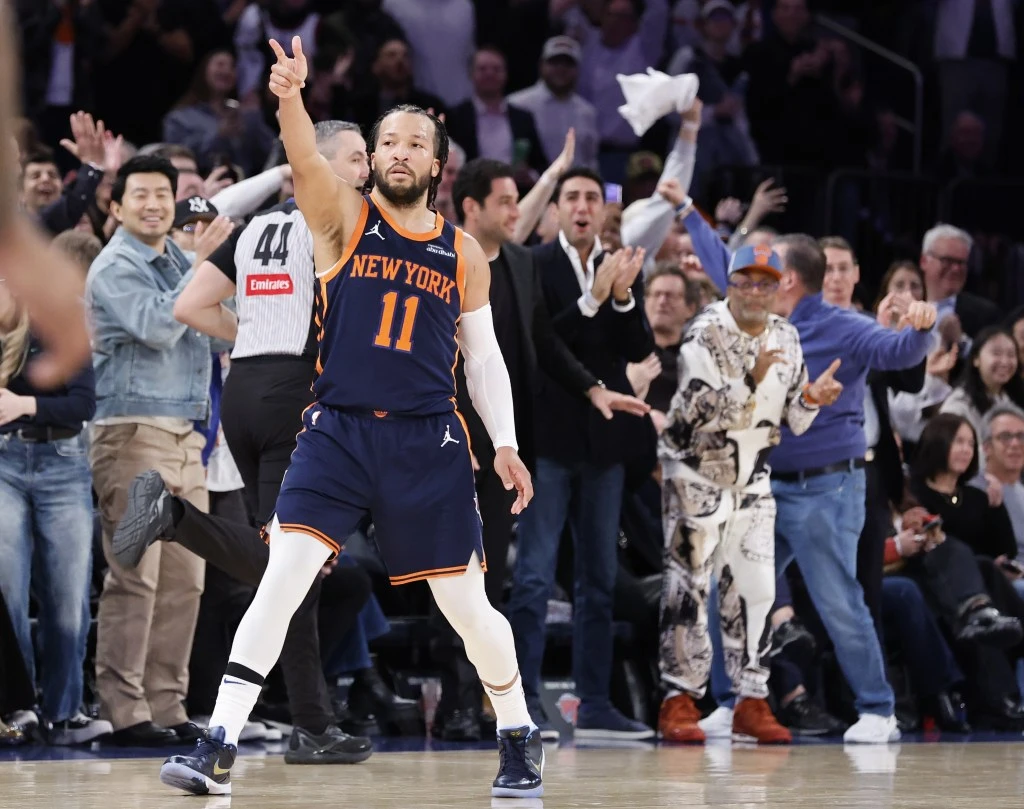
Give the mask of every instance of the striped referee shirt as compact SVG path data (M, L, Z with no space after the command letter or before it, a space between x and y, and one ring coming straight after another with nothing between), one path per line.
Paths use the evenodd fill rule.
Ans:
M317 331L313 324L315 281L312 235L294 201L289 201L256 215L244 228L237 229L208 259L236 285L238 328L231 359L271 355L287 355L313 358L317 357Z

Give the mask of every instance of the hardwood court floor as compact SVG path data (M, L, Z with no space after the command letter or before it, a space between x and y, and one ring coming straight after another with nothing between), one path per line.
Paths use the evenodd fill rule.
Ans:
M705 748L589 749L565 747L549 750L545 798L533 801L490 799L489 786L496 769L496 753L477 750L379 753L361 766L287 767L279 755L243 755L233 772L235 794L230 798L187 798L157 782L159 759L76 758L63 761L17 761L0 763L0 809L226 809L231 806L264 809L300 808L407 809L517 809L607 807L611 809L678 809L700 807L747 809L823 809L827 807L862 807L870 809L992 809L1024 804L1024 743L905 744L888 748L844 748L841 744L752 749L716 745Z

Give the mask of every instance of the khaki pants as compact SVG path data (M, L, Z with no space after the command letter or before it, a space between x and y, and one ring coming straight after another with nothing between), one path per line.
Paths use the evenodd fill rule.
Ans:
M204 561L175 543L158 542L149 548L136 569L125 569L113 558L111 538L126 508L131 480L148 469L157 469L171 493L182 497L204 512L209 509L201 451L206 441L196 431L183 436L143 424L120 424L94 427L90 456L94 482L101 509L104 555L109 566L99 603L96 674L102 716L118 730L149 721L168 727L189 721L183 704L188 688L188 664L205 576Z

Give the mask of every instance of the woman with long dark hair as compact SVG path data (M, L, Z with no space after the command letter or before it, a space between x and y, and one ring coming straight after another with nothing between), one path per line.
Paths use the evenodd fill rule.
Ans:
M1018 349L1012 333L1008 329L998 326L992 326L981 331L974 340L963 371L953 391L941 406L940 412L960 415L969 422L975 436L983 434L983 417L995 404L1010 403L1024 409L1024 382L1019 373ZM984 470L984 456L982 448L977 446L977 465Z
M217 50L206 56L199 64L190 88L163 121L163 141L188 146L201 161L237 165L249 176L261 171L276 137L265 122L259 109L242 109L237 101L235 56L228 50Z

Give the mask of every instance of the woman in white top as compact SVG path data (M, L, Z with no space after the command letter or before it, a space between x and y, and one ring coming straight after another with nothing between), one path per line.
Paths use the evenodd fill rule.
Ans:
M995 404L1011 403L1019 407L1024 407L1024 379L1018 374L1019 364L1017 346L1010 331L1000 326L992 326L980 332L974 340L963 374L956 387L940 408L941 412L954 413L967 419L978 435L983 434L983 417ZM984 469L984 459L979 446L979 465Z
M935 412L952 391L949 377L958 357L958 347L955 343L948 349L937 329L935 349L927 357L925 382L918 392L888 391L891 424L902 440L905 459L909 462L913 447L918 441L930 414ZM896 261L891 265L881 281L879 299L874 306L876 314L887 300L891 303L894 298L908 301L924 300L925 287L923 274L918 265L910 260Z

